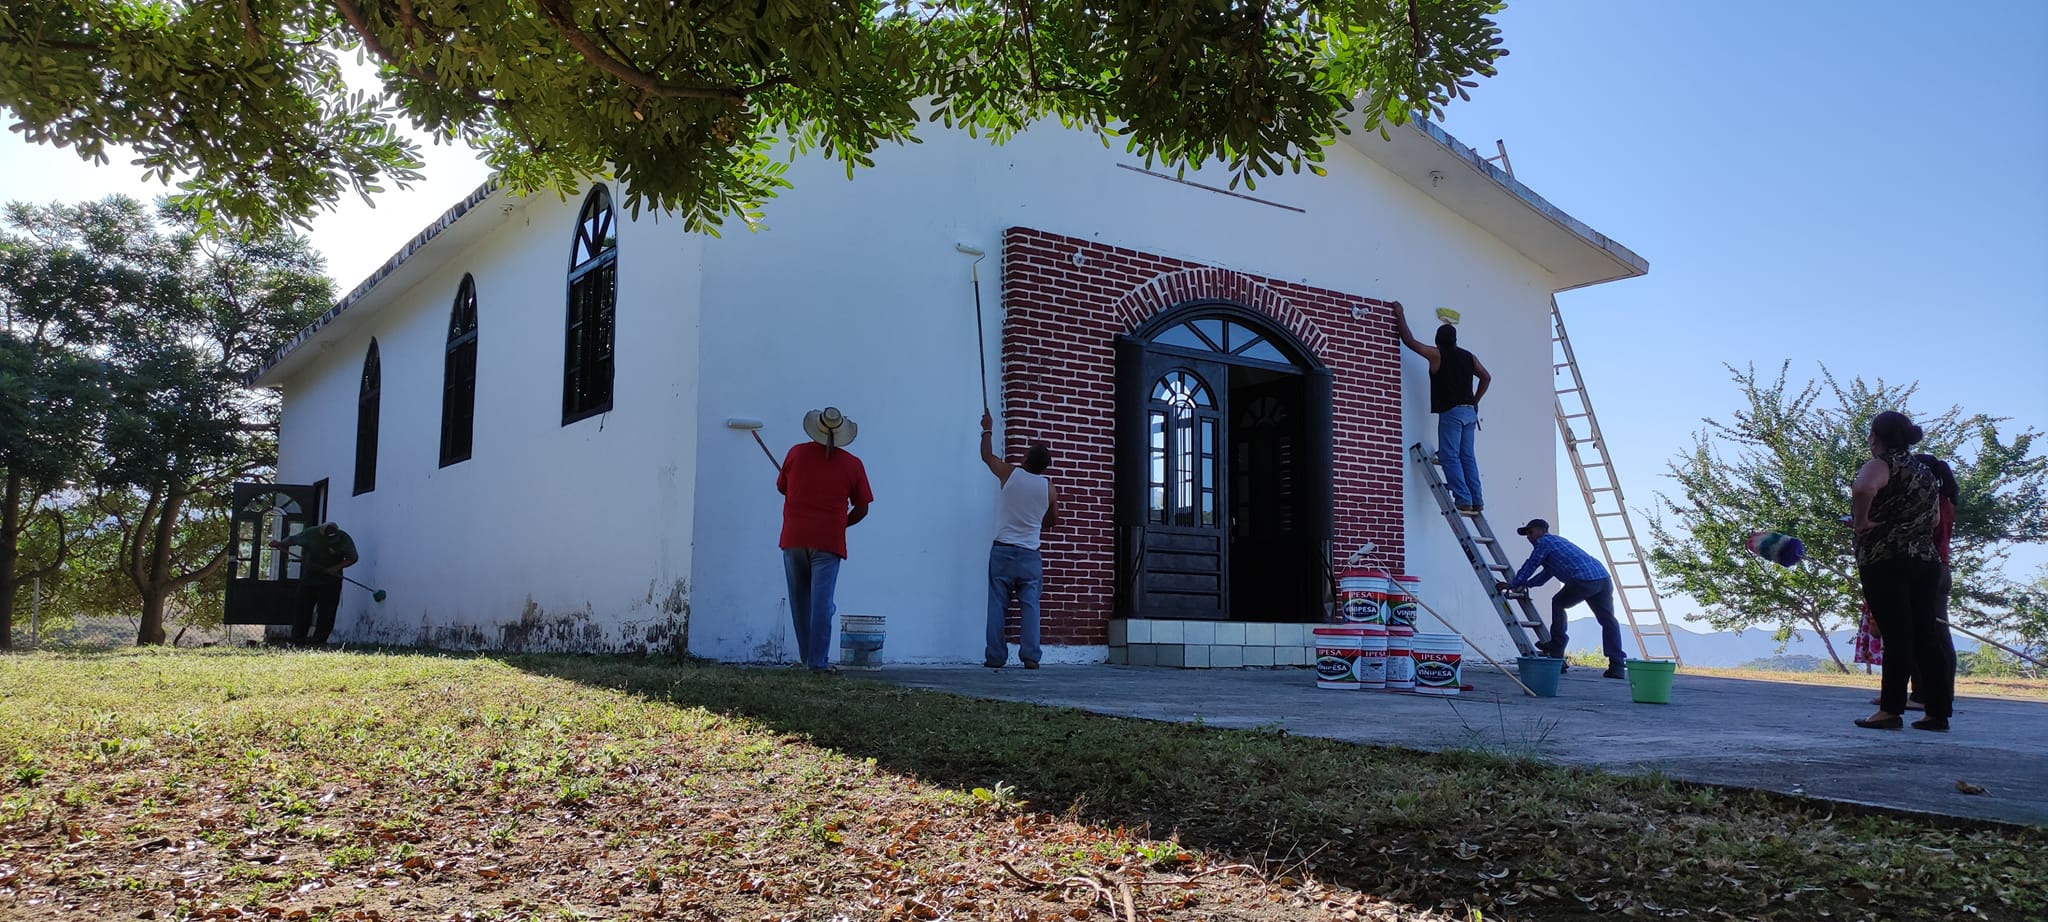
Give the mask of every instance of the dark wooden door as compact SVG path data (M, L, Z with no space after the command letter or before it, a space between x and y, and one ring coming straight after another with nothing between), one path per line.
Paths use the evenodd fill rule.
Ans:
M232 488L229 572L225 591L223 623L260 625L292 623L290 609L299 587L299 561L296 549L271 549L267 542L288 537L321 522L321 491L317 486L262 483L238 483Z
M1137 605L1139 617L1223 619L1229 616L1229 553L1227 475L1226 469L1228 372L1226 365L1156 351L1146 358L1149 386L1142 415L1142 444L1145 467L1144 524Z

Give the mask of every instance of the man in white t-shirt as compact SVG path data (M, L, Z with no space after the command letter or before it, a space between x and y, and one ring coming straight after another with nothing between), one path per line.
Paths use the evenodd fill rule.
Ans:
M1007 608L1013 595L1020 602L1022 622L1018 656L1026 669L1037 669L1040 661L1040 603L1043 584L1043 571L1040 547L1042 530L1058 526L1058 504L1056 490L1045 474L1051 463L1050 449L1041 444L1033 445L1026 451L1022 467L1011 464L992 449L992 416L985 410L981 420L982 432L980 445L981 459L1000 482L998 526L989 560L988 601L984 666L1001 669L1009 659L1004 627Z

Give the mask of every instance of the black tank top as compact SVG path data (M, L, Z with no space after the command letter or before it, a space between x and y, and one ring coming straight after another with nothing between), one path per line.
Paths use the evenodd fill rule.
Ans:
M1440 358L1437 369L1430 374L1431 412L1439 414L1456 407L1474 404L1475 359L1470 352L1456 346L1440 350Z

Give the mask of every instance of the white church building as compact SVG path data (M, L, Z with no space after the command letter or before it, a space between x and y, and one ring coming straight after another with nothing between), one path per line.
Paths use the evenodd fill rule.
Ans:
M1159 171L1083 132L1036 128L999 147L933 126L922 144L884 149L849 182L835 163L801 159L788 172L795 188L767 205L765 230L688 233L674 216L627 213L618 187L597 183L579 195L514 197L488 185L457 204L273 358L254 383L283 391L279 486L240 488L229 621L269 624L294 572L256 539L326 516L352 534L363 560L348 573L388 597L349 587L334 631L337 641L524 650L684 652L723 661L773 662L795 657L778 543L781 502L769 458L727 419L755 418L776 457L801 438L805 411L835 405L860 425L856 444L877 496L868 519L852 529L837 592L839 613L886 617L885 662L978 662L997 486L976 453L984 383L1012 458L1033 440L1051 445L1064 522L1045 538L1044 642L1048 661L1220 667L1305 664L1308 627L1325 616L1331 562L1370 541L1390 567L1422 578L1422 597L1495 657L1514 648L1406 451L1435 441L1424 361L1400 348L1387 303L1400 300L1427 341L1439 306L1461 313L1460 339L1494 374L1477 448L1492 522L1557 517L1551 294L1644 274L1646 261L1561 211L1430 123L1354 133L1329 148L1325 175L1286 174L1233 190L1223 170ZM987 251L978 269L958 245Z

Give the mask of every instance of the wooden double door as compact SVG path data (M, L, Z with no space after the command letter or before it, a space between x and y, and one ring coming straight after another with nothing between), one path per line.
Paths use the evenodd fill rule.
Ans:
M1250 358L1227 348L1257 333L1249 325L1235 324L1206 337L1131 338L1119 343L1118 503L1120 616L1142 618L1271 621L1319 621L1328 600L1326 573L1330 525L1329 380L1326 373L1281 360L1277 350ZM1201 349L1212 338L1223 348Z

